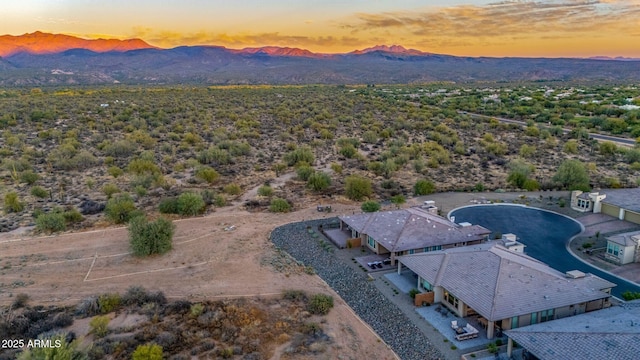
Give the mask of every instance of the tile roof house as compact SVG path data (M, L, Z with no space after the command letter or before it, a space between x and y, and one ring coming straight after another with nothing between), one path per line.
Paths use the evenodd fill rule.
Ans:
M630 232L613 235L607 237L607 247L604 254L606 259L621 265L640 261L640 231L633 231L635 232Z
M339 217L341 229L351 232L351 238L361 238L364 244L377 254L389 254L391 259L395 263L396 256L439 250L446 248L483 243L491 232L482 226L474 225L462 226L418 207L406 209L359 214Z
M537 260L522 253L512 251L496 242L399 257L398 272L401 273L404 266L417 275L417 287L420 291L433 293L435 303L440 303L461 317L479 314L487 322L487 337L491 339L496 326L502 329L510 329L595 310L610 306L611 288L616 285L592 274L585 274L578 271L562 273Z
M640 358L640 301L634 301L623 305L566 318L505 331L509 338L507 354L511 357L514 340L529 353L541 360L553 360L557 359L568 360L597 359L634 360Z
M633 188L629 189L608 189L586 194L577 190L572 192L571 197L571 205L572 209L583 212L588 212L601 213L638 224L640 224L640 188Z

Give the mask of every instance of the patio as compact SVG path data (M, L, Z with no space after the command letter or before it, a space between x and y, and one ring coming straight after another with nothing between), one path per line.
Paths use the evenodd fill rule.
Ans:
M347 242L351 237L351 232L337 228L326 228L328 229L323 229L324 235L340 249L343 249L347 247Z
M386 271L396 269L396 266L392 265L390 261L387 255L382 255L372 254L364 256L355 258L356 261L369 272ZM374 264L374 263L378 266L370 266L370 264Z
M487 337L486 330L479 320L482 318L476 315L463 318L459 317L442 305L438 304L425 307L416 307L415 310L420 316L435 328L453 345L462 350L474 348L488 344L490 341ZM396 272L383 275L403 293L407 296L410 290L416 288L417 282L411 271L403 271L401 275ZM478 330L478 335L476 338L459 341L456 338L456 332L451 326L451 321L456 320L459 326L463 327L467 324L469 324ZM506 337L502 337L502 341L506 343Z

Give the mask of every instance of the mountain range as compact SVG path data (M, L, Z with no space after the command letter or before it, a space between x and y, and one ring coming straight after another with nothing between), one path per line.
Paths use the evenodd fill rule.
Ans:
M20 36L0 35L0 86L15 86L125 83L130 84L296 84L415 83L437 81L471 82L478 81L583 81L634 82L640 80L640 64L637 59L622 59L600 57L589 59L565 58L514 58L460 57L429 53L396 45L382 45L341 54L322 54L303 49L273 46L238 49L229 49L219 46L183 46L170 49L157 48L140 39L119 40L111 39L88 40L66 35L37 32Z

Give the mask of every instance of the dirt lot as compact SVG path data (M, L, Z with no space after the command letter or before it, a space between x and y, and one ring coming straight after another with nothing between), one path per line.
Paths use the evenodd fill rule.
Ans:
M0 265L1 283L0 304L5 305L11 303L15 294L28 293L32 303L51 304L73 304L88 296L108 292L123 292L132 285L141 285L150 290L161 290L170 298L184 298L196 300L237 297L252 297L276 295L287 289L302 289L311 293L320 292L333 294L337 301L325 324L326 331L336 340L333 347L323 356L340 354L350 358L376 357L390 360L396 356L386 346L318 276L305 274L302 268L284 255L277 253L268 238L269 233L276 225L322 216L312 207L289 214L249 213L234 206L203 217L176 221L177 226L174 241L174 250L165 255L142 259L133 258L128 252L128 240L125 228L112 228L87 232L35 238L6 235L0 239ZM334 204L335 213L326 216L355 211L354 206Z

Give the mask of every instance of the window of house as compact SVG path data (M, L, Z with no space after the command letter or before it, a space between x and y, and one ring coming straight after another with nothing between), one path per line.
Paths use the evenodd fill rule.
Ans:
M621 253L619 245L611 243L608 243L607 246L607 253L612 255L617 256Z
M531 316L531 323L532 325L537 323L538 313L532 313Z
M552 309L548 309L550 310L542 311L540 313L540 322L544 322L549 321L553 319L554 310Z
M408 251L409 254L413 254L416 252L414 251L416 250L412 249Z
M376 248L376 243L374 239L370 236L367 236L367 242L370 247L374 249Z
M427 280L423 279L422 280L422 287L427 291L432 291L433 289L433 287Z
M518 327L518 316L514 316L516 317L512 317L511 322L511 329L514 329Z
M457 308L459 303L459 302L458 298L457 298L448 292L445 292L444 296L446 301L450 304L455 308Z

